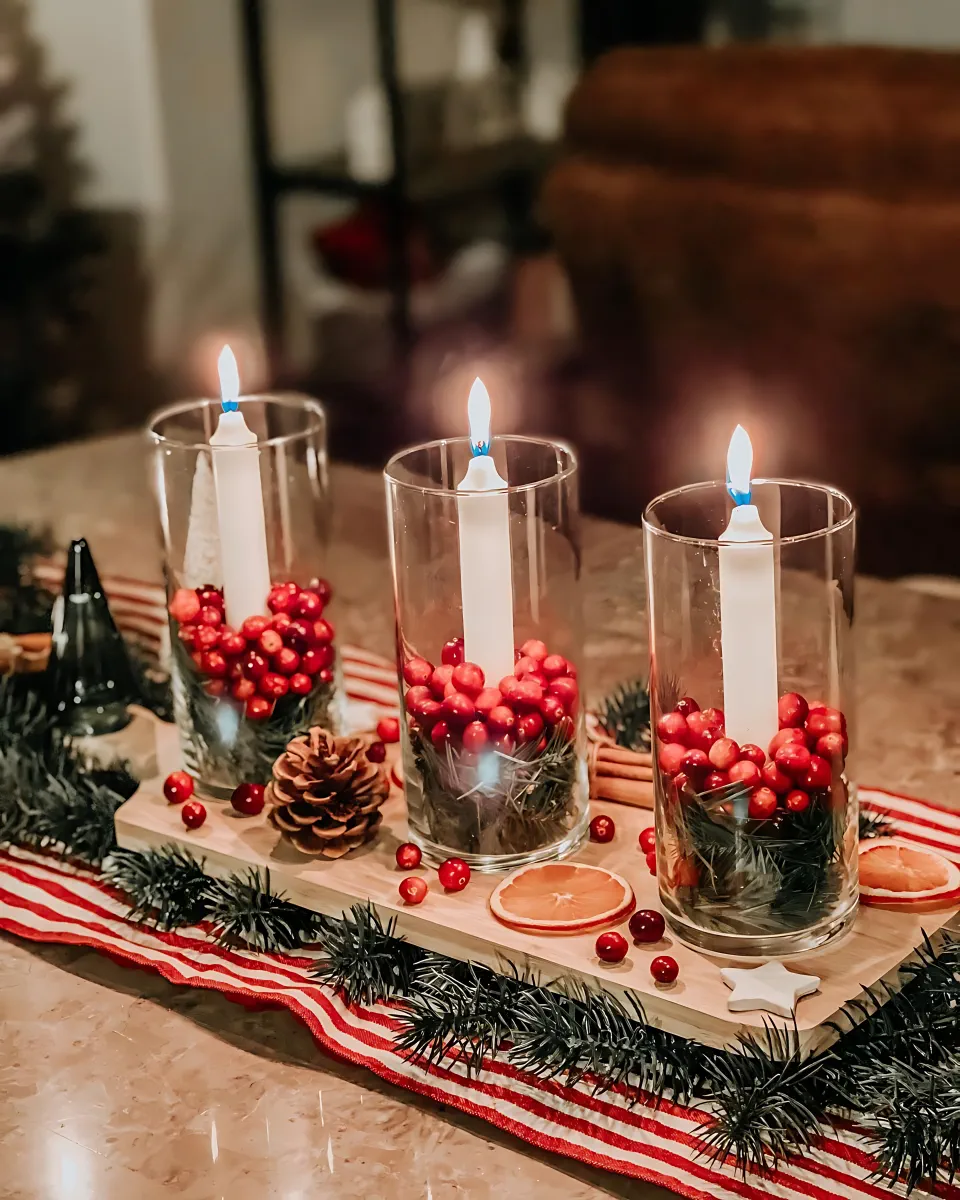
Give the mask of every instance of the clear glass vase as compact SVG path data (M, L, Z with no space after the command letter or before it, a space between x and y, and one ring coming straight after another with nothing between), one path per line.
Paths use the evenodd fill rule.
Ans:
M156 412L147 428L164 550L170 626L170 660L175 714L186 767L207 795L226 799L240 782L267 782L274 761L292 737L315 724L339 731L343 710L343 690L333 628L325 611L331 593L324 575L329 509L325 414L317 401L292 394L242 397L238 408L254 444L210 446L222 412L220 400L205 399L174 404Z
M395 595L399 684L405 715L402 739L404 782L411 836L433 862L456 855L478 870L497 870L571 853L586 835L589 794L578 672L582 650L577 464L571 451L561 444L518 437L494 438L489 454L503 486L477 490L471 473L472 449L468 438L440 441L403 451L388 463L385 473Z
M782 956L815 948L843 931L856 915L858 812L854 776L853 650L855 511L849 498L826 486L776 480L754 482L752 499L764 536L730 541L734 505L723 482L681 488L653 500L644 516L651 664L651 715L654 731L658 883L665 916L675 935L701 949L732 955Z

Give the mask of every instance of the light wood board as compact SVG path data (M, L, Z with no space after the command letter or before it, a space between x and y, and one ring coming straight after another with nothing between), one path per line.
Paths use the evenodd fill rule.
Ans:
M228 804L204 800L209 815L202 828L190 832L181 824L179 806L165 802L160 781L173 766L170 746L158 746L161 775L145 783L116 813L117 838L123 848L142 849L176 843L204 859L209 874L220 877L251 866L269 869L273 886L298 904L326 915L339 916L354 903L371 901L385 920L397 917L397 931L413 943L455 958L479 962L503 971L510 965L537 973L545 985L571 976L623 996L632 992L642 1003L649 1023L716 1047L732 1047L740 1030L762 1028L764 1020L777 1020L759 1012L729 1013L719 968L736 960L697 953L669 935L653 946L634 946L623 921L619 926L632 945L625 961L613 967L600 962L594 953L597 931L573 936L538 936L515 931L494 919L486 901L502 875L474 875L464 892L449 895L440 887L435 871L425 866L409 873L396 869L396 846L406 839L405 805L399 789L392 789L378 838L371 844L337 861L309 859L281 841L264 816L241 818ZM852 930L834 944L795 959L796 969L822 977L820 991L799 1001L796 1020L804 1048L812 1050L826 1044L835 1036L826 1026L846 1003L862 994L862 988L884 979L896 986L898 966L913 957L925 931L933 937L959 910L913 915L862 907ZM655 877L650 876L637 842L640 831L652 822L650 812L599 802L592 809L612 816L618 829L614 841L606 845L585 843L575 859L611 868L626 877L634 888L639 908L659 908ZM429 895L420 906L406 907L396 889L406 874L419 874L429 881ZM681 969L675 985L657 986L648 970L652 958L665 952L676 958Z

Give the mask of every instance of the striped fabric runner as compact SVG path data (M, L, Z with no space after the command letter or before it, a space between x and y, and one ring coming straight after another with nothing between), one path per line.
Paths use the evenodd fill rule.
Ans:
M477 1077L469 1078L456 1062L428 1069L403 1057L393 1047L397 1008L388 1004L351 1007L308 975L318 952L303 951L296 955L264 954L216 946L202 925L167 934L126 922L127 905L91 871L12 846L0 852L0 929L29 940L91 946L126 964L154 971L175 984L217 990L248 1006L286 1007L308 1026L319 1045L331 1054L367 1068L385 1080L485 1120L527 1142L587 1164L660 1185L694 1200L801 1200L875 1200L907 1194L900 1184L891 1188L874 1177L875 1165L855 1127L846 1127L824 1141L813 1154L792 1160L771 1177L739 1177L730 1164L712 1165L704 1156L696 1131L705 1113L668 1104L639 1103L631 1108L622 1089L594 1097L587 1083L571 1086L541 1081L504 1061L489 1058ZM935 847L960 864L960 817L884 790L861 789L861 804L890 816L900 837ZM165 626L161 590L121 579L104 580L119 625L159 651ZM382 660L357 649L343 652L347 689L352 698L381 712L396 711L395 672ZM960 1200L960 1186L941 1186L936 1194L950 1200Z

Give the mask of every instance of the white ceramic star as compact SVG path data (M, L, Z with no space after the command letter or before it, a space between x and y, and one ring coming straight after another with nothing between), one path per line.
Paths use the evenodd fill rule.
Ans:
M757 1010L764 1010L789 1019L794 1013L798 999L819 990L820 977L791 972L780 961L772 961L755 968L722 968L720 974L725 984L733 989L727 1000L728 1010L735 1012Z

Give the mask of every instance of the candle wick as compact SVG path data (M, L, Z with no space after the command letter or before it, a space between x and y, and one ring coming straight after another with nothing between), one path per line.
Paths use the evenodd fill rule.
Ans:
M729 494L737 506L748 505L751 501L752 491L748 483L747 489L743 492L734 486L728 469L726 476L726 487Z

